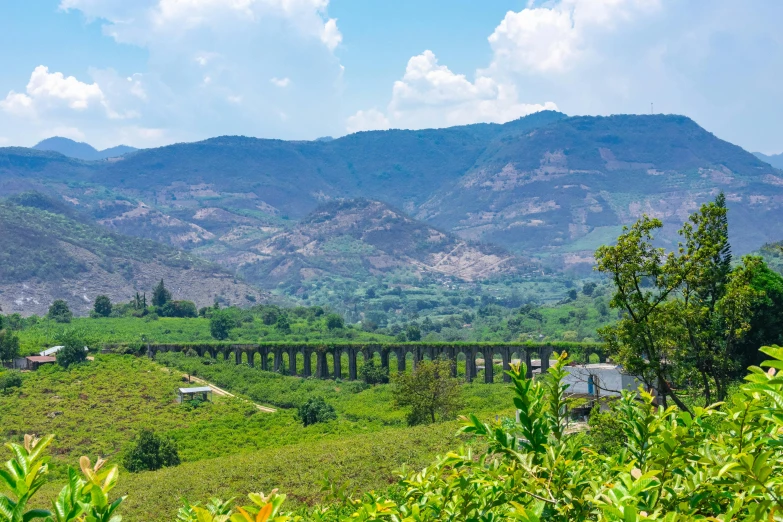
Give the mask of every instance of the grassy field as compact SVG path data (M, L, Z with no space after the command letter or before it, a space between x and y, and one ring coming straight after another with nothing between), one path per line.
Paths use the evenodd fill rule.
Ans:
M121 512L126 522L172 521L181 499L206 500L212 496L241 496L250 491L280 489L288 493L294 505L309 505L326 499L320 485L327 474L338 482L348 480L361 489L384 489L395 481L394 471L403 465L418 467L430 462L436 455L462 443L454 438L458 423L446 422L426 427L406 428L403 411L394 408L389 386L288 377L228 363L201 365L200 359L166 353L164 366L148 359L124 355L97 355L95 359L67 370L52 365L24 375L22 387L0 395L0 441L21 440L25 433L55 434L51 482L40 498L50 498L61 485L68 465L76 466L79 456L103 457L119 464L121 454L138 431L148 427L175 440L183 462L179 467L137 474L122 472L120 492L130 495ZM196 407L175 403L175 390L183 385L181 369L194 361L204 368L198 374L231 391L263 403L284 406L275 413L264 413L240 398L215 397L213 402ZM486 418L511 414L511 391L503 385L464 385L464 412L475 412ZM294 407L310 396L323 395L337 410L338 420L304 428L295 415ZM4 447L0 452L2 461L9 457Z
M346 482L362 491L387 489L396 482L396 472L403 466L414 469L428 465L435 456L471 442L455 436L459 423L449 422L430 426L390 429L377 433L353 435L317 443L298 443L290 446L182 464L178 467L134 474L121 471L117 494L129 496L120 510L124 522L172 522L183 497L189 501L205 501L213 497L230 498L234 496L243 499L248 492L268 492L277 487L288 495L286 505L290 508L309 506L330 501L321 489L327 475L338 485ZM53 498L63 484L59 481L46 485L39 498Z
M58 335L62 330L77 329L84 338L96 343L169 342L170 343L211 342L215 340L210 334L210 320L203 318L160 318L153 320L135 317L121 317L119 318L74 318L71 323L63 324L48 320L44 320L16 332L20 339L20 345L23 355L39 351L55 343ZM271 341L282 340L304 342L322 340L358 341L365 340L392 341L394 337L364 332L347 328L337 332L331 332L319 322L293 321L291 325L291 332L283 336L271 325L266 325L257 317L251 321L240 323L239 327L231 330L230 341L253 343L263 340Z

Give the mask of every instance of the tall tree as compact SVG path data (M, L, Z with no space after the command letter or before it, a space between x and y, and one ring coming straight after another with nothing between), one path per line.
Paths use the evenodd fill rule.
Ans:
M96 297L94 304L94 313L101 317L107 317L111 314L112 310L112 304L108 296L104 295L100 295Z
M610 302L611 306L620 310L623 316L616 324L602 328L599 332L607 343L610 353L630 373L641 379L648 388L656 388L663 396L664 402L669 395L681 409L687 409L685 405L674 393L669 384L670 364L679 346L673 341L672 329L675 312L670 297L681 286L682 278L675 255L653 246L653 232L663 226L660 220L643 215L632 227L626 227L614 246L601 246L596 253L597 269L610 275L615 285L615 292Z
M59 299L53 302L50 306L47 315L48 318L59 323L70 323L72 319L73 315L68 306L66 301Z
M461 405L461 384L458 379L451 377L452 361L442 358L431 361L420 361L411 373L399 373L394 379L394 398L396 406L411 407L408 417L408 423L412 425L437 422L435 420L453 417Z
M0 330L0 362L9 362L20 356L20 349L19 340L17 336L12 333L9 329Z
M167 302L171 301L172 295L170 291L165 288L162 278L159 283L155 287L153 290L152 303L153 306L160 307L164 306Z

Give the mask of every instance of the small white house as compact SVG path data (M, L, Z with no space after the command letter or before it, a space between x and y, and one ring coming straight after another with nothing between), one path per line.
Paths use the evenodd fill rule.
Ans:
M623 390L636 391L642 383L636 377L623 373L621 367L613 364L605 363L593 364L566 366L568 374L563 382L569 386L566 393L580 395L588 395L598 397L620 397Z

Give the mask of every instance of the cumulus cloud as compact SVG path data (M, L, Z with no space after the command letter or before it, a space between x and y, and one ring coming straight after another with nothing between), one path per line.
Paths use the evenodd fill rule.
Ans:
M557 110L556 104L550 101L539 103L523 103L519 101L516 86L479 73L472 82L464 74L457 74L444 65L440 65L434 53L428 50L409 59L403 78L395 82L392 89L392 98L385 115L376 109L359 111L347 120L347 131L387 128L391 126L409 128L440 127L485 122L506 122L542 110Z
M5 99L0 103L0 107L11 114L28 114L49 106L61 105L77 111L82 111L96 105L105 105L104 95L97 83L84 83L71 76L66 77L60 72L50 73L47 66L41 65L35 68L26 87L26 93L9 92Z
M352 133L361 131L378 130L385 130L390 128L390 124L388 119L382 112L375 108L367 110L360 110L347 119L347 132Z
M561 72L571 68L591 50L591 45L596 37L615 28L619 23L628 23L641 14L653 12L660 7L659 0L563 0L549 7L526 8L518 12L509 11L488 39L494 54L493 67L504 67L517 71L540 73Z
M27 86L0 95L0 110L6 118L0 118L0 135L12 128L27 143L55 127L79 129L94 146L112 146L121 141L138 146L158 145L173 141L191 141L221 134L241 134L267 137L302 138L302 128L314 137L335 133L339 128L339 96L341 89L342 67L333 52L343 39L336 20L328 16L328 0L60 0L61 10L81 12L89 23L101 24L104 34L117 42L145 48L149 58L144 71L89 70L87 78L81 71L51 71L42 65L34 70ZM276 71L278 75L270 81L268 71ZM295 72L298 83L289 81Z

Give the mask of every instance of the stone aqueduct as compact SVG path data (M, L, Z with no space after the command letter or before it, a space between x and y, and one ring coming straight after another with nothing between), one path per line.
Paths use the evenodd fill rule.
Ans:
M318 347L310 345L297 345L277 346L244 344L191 346L172 344L148 344L147 355L153 358L157 352L194 350L202 357L208 355L217 359L219 355L225 360L233 359L238 364L256 365L256 360L260 358L260 369L268 371L279 371L286 366L288 374L309 377L357 380L358 374L357 360L360 354L365 361L379 354L381 366L388 369L390 364L390 355L395 355L398 373L406 371L408 355L411 355L413 367L421 360L445 357L452 361L452 375L456 377L458 373L457 365L464 362L464 375L468 382L474 381L480 369L476 361L480 358L494 358L499 353L504 371L509 370L512 360L519 359L526 363L528 376L532 376L534 367L539 368L542 372L547 370L554 347L549 345L531 347L510 345L472 346L467 345L453 346L406 345L342 346ZM494 365L485 365L484 379L486 383L494 382ZM343 354L348 357L347 376L342 366ZM301 354L303 364L299 368L297 356ZM315 369L312 363L312 355L316 356ZM507 383L510 379L504 372L503 377ZM594 350L602 358L600 350ZM331 358L331 372L329 363Z

